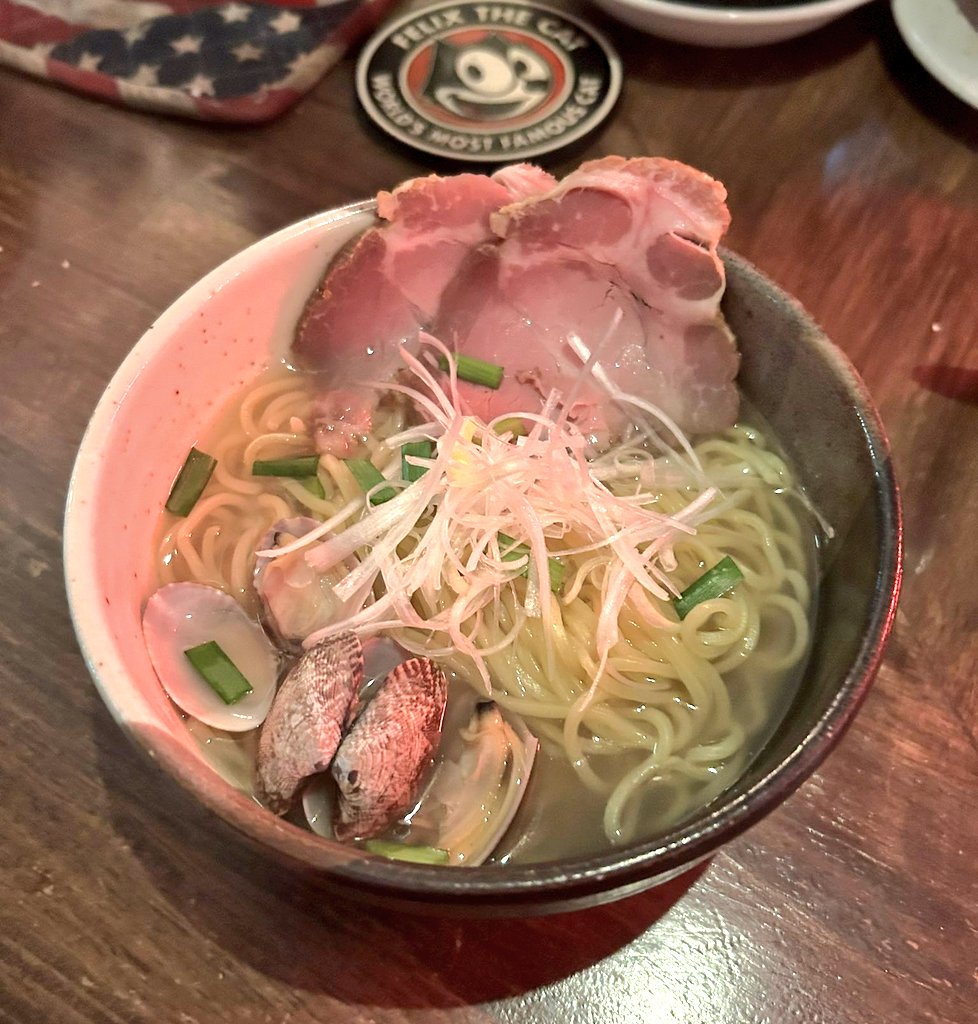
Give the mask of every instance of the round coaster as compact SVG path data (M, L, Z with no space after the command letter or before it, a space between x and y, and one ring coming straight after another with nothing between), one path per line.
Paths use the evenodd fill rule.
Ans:
M563 12L535 3L448 2L426 7L387 24L366 44L357 64L357 93L367 113L383 130L408 145L440 157L473 162L514 162L545 154L580 139L604 120L620 94L622 76L620 59L603 36L582 21Z

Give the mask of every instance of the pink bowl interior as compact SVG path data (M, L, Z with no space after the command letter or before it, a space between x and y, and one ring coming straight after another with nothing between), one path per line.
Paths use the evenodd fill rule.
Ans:
M79 451L70 486L65 521L65 568L69 603L84 656L102 696L117 721L155 757L161 736L166 736L171 770L197 775L206 762L160 686L147 655L140 625L142 605L156 584L151 552L161 509L188 450L230 397L271 361L285 355L302 305L334 252L369 222L372 215L361 204L330 212L285 229L227 261L187 292L149 328L113 377L94 414Z

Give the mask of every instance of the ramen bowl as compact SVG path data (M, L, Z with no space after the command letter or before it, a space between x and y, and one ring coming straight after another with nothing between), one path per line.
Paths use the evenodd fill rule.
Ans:
M742 349L741 390L773 427L820 512L836 532L822 553L812 653L796 697L780 727L733 786L665 835L593 856L531 864L449 868L386 860L320 837L273 815L224 781L211 767L157 680L142 637L142 606L156 586L152 550L160 510L186 454L223 405L266 365L286 352L303 303L335 252L372 221L373 204L361 203L315 216L262 240L220 266L178 299L141 338L112 379L95 411L77 456L65 514L66 587L80 647L100 695L121 728L178 785L262 849L350 894L385 903L445 913L542 913L609 901L672 879L706 858L785 800L823 760L850 724L876 673L895 609L900 579L901 525L899 497L879 416L852 366L798 304L737 255L724 253L728 277L725 311Z
M821 27L850 11L865 4L868 0L721 0L594 0L601 8L624 23L664 38L679 42L716 47L745 47L775 43L797 37Z

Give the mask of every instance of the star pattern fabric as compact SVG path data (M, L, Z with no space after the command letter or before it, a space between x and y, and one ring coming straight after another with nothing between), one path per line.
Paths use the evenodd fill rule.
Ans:
M379 20L394 0L273 0L265 3L207 0L39 0L0 0L0 61L25 71L117 102L205 119L255 122L271 119L294 103L334 64L350 43Z

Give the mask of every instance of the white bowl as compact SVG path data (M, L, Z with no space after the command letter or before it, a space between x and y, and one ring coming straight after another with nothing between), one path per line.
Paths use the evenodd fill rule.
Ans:
M820 27L870 0L812 0L773 7L702 6L670 0L595 0L596 4L613 16L629 25L671 40L705 46L730 47L744 47L772 43L796 37Z

